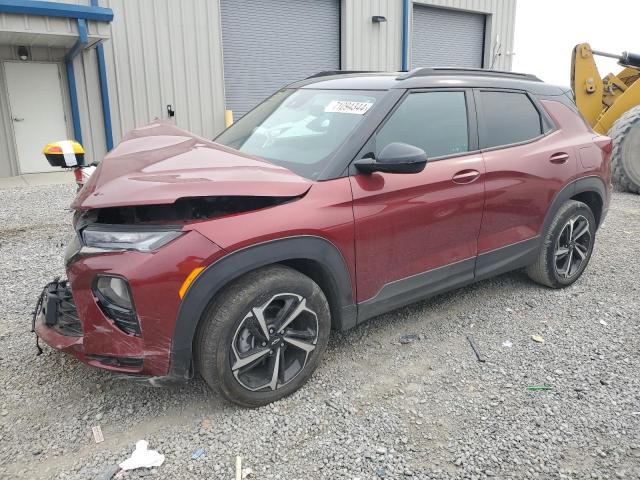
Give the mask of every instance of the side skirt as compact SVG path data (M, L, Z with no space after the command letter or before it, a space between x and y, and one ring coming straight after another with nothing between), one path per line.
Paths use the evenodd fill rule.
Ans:
M374 297L358 304L358 311L357 324L368 319L426 298L473 282L474 276L473 272L476 259L471 258L386 284L381 289Z
M478 255L475 270L475 281L482 280L530 265L536 261L541 245L541 238L537 236L529 239L488 252Z
M477 257L464 260L386 284L381 289L374 297L358 304L357 324L359 324L371 318L419 301L472 283L527 266L536 260L540 246L540 237L530 239L482 254Z

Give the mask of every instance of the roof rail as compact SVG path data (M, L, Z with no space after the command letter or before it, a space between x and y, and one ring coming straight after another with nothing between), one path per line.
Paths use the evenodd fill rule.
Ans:
M397 77L398 80L404 80L409 78L442 75L462 75L475 76L498 77L510 78L541 82L543 82L536 75L504 71L483 69L444 67L440 68L426 67L421 68L417 68L402 74Z
M347 70L331 70L327 71L322 71L306 77L306 79L328 76L339 75L351 74L372 73L379 73L381 72L369 71Z

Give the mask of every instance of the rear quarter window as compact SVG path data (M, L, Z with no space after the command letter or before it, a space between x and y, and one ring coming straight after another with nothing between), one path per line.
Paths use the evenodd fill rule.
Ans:
M510 145L523 142L539 137L543 132L543 123L539 112L526 94L515 92L489 91L479 91L479 123L480 149Z

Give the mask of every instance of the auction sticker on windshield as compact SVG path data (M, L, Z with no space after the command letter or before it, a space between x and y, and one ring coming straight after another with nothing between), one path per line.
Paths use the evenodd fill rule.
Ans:
M328 113L346 113L362 115L366 113L371 107L374 103L365 102L351 101L333 100L325 107L324 111Z

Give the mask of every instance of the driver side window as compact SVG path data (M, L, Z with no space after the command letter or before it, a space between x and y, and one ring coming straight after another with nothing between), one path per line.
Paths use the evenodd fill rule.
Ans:
M430 158L464 153L469 151L469 141L467 111L465 93L461 91L436 91L432 92L419 92L411 93L407 96L378 133L376 137L376 155L389 143L398 142L406 143L423 149Z

